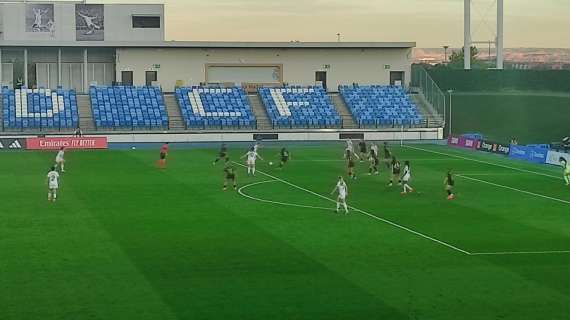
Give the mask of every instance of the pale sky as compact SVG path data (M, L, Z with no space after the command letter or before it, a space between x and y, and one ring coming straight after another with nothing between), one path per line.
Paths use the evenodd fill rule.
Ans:
M166 6L166 31L168 40L255 41L337 41L336 33L342 33L342 41L416 41L418 47L439 47L446 44L455 47L461 46L463 41L463 0L161 0ZM570 0L505 0L505 47L527 47L570 48ZM496 8L495 0L473 0L472 17L473 40L494 40ZM114 0L110 1L89 1L93 3L154 3L158 1L134 0Z

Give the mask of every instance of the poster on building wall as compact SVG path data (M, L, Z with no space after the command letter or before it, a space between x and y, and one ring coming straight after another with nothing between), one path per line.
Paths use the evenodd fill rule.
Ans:
M55 29L54 10L54 4L27 4L25 12L25 28L26 32L41 33L53 33Z
M75 9L76 41L104 41L104 5L100 4L76 4Z

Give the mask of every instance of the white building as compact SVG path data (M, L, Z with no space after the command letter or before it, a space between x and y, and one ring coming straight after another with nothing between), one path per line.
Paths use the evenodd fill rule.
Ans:
M364 42L360 43L342 42L305 43L301 42L190 42L164 41L164 5L104 5L61 3L0 3L0 83L4 86L14 87L20 84L30 87L54 88L61 86L83 92L92 84L107 85L118 83L137 85L160 84L166 92L173 91L176 85L196 85L202 83L237 83L254 89L257 85L281 85L285 83L304 85L323 84L330 91L336 91L339 84L408 84L410 80L413 42Z

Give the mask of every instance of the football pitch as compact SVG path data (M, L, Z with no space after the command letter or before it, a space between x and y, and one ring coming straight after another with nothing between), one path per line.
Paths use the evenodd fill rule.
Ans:
M236 162L239 191L222 191L223 164L211 165L218 152L216 148L185 149L172 145L166 171L155 168L159 150L115 150L88 152L70 151L66 153L66 173L62 174L58 203L47 203L46 177L56 153L38 152L1 153L0 158L0 319L135 319L139 320L178 319L569 319L570 299L570 187L564 186L560 169L514 161L499 156L432 145L391 146L393 152L402 161L411 161L413 194L402 196L400 186L387 187L388 170L382 165L380 175L366 176L368 163L357 164L358 180L348 180L350 215L336 214L333 190L339 175L346 175L342 143L319 145L288 145L292 159L282 171L268 161L278 162L279 145L261 147L256 177L247 176L239 158L247 148L230 144L230 158ZM456 174L456 200L447 201L443 181L448 168Z

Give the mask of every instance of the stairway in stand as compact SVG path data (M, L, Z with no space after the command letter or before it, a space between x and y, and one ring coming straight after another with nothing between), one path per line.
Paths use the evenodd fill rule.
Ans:
M79 117L79 125L82 130L84 134L90 132L96 131L91 105L90 95L86 94L77 94L77 101Z
M256 118L257 122L257 128L260 130L268 130L272 129L272 123L268 116L267 112L258 94L252 94L248 96L252 110Z
M186 130L186 124L181 113L179 105L174 94L164 94L164 99L167 112L169 119L169 126L171 131L182 131Z
M343 126L343 129L357 129L358 126L343 99L340 94L328 94L341 117Z

